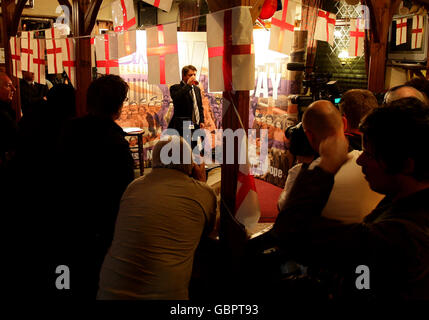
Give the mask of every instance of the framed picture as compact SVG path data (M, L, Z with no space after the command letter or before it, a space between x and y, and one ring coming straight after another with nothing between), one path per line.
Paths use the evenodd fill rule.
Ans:
M27 1L24 6L24 8L34 8L34 0L27 0Z

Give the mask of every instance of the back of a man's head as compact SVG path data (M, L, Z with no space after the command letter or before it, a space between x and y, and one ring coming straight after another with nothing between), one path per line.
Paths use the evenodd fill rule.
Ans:
M173 169L178 170L188 175L192 173L193 162L192 159L192 150L188 143L180 136L172 135L174 136L166 136L162 138L156 144L153 149L152 158L152 168L162 168Z
M114 75L104 75L92 82L89 87L87 93L87 110L89 114L106 117L114 118L119 116L121 108L128 92L129 86L120 76Z
M346 118L347 122L347 127L346 132L354 129L358 129L360 123L364 116L374 109L378 107L378 103L376 98L372 92L368 90L360 89L351 89L346 92L342 97L339 107L341 114Z
M414 160L414 171L411 175L417 180L422 180L429 181L429 149L426 142L429 141L429 107L416 98L403 98L392 102L386 105L382 108L378 108L369 114L364 119L360 127L366 145L370 145L374 151L375 158L385 164L388 172L392 174L402 173L407 160L410 159Z
M428 104L428 99L424 93L420 91L413 87L405 85L401 85L392 88L385 94L384 103L385 104L404 98L415 98L423 102L424 103Z
M319 100L312 103L304 112L302 121L304 129L311 144L315 151L318 151L318 144L327 137L343 131L343 124L341 114L330 101L324 100Z
M409 86L414 88L425 94L428 99L429 97L429 80L419 77L415 77L405 83L406 86Z

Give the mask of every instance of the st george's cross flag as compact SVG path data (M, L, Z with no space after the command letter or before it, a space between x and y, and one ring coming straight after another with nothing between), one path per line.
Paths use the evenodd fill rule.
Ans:
M10 45L11 55L13 70L13 75L17 78L22 78L21 63L21 48L20 39L16 37L11 37L9 41L10 41Z
M316 40L326 41L332 46L334 43L334 29L336 22L336 14L332 13L319 9L317 17L314 38Z
M407 42L407 19L405 18L401 18L399 19L395 19L396 25L396 45L398 46Z
M173 0L142 0L147 3L164 11L169 12L171 9L172 4Z
M34 52L33 45L33 40L34 36L32 31L22 31L21 34L21 67L22 71L26 71L33 72L33 56Z
M34 81L40 84L46 85L45 70L46 61L45 58L45 39L33 39L33 48L34 52L33 59L33 65Z
M423 21L424 17L420 15L415 15L414 17L413 15L412 30L412 36L411 49L415 49L420 48L422 47L423 33Z
M172 84L180 82L180 77L177 38L177 23L168 24L151 27L146 29L147 39L148 83L151 84Z
M356 57L363 56L364 54L364 46L365 32L364 27L365 25L364 20L360 19L351 19L350 22L350 38L348 50L349 57Z
M91 66L92 68L96 67L95 48L95 36L91 36L90 39L91 56Z
M238 221L244 225L249 232L253 233L256 226L259 220L261 215L259 202L255 184L254 178L250 171L250 167L249 162L245 164L240 164L237 179L237 190L235 206L235 217Z
M95 36L96 60L97 72L101 74L114 74L119 75L118 49L117 33L106 33L106 34Z
M118 58L122 58L123 57L128 56L136 52L136 30L128 30L130 31L122 32L117 34L118 38Z
M62 57L62 40L59 30L55 28L45 29L46 47L47 58L48 68L48 74L57 74L63 72Z
M269 49L275 51L285 54L289 55L291 51L293 40L294 24L295 20L296 4L293 0L283 0L283 9L280 13L279 11L275 13L271 20L270 40L269 45Z
M64 69L74 88L76 88L76 69L75 48L75 40L71 38L67 38L62 41L62 43L63 65Z
M133 0L117 0L112 2L111 6L112 10L112 14L114 29L115 32L119 32L126 31L131 29L136 28L136 20L134 8L134 4Z
M255 83L255 57L253 43L253 23L250 12L248 7L237 7L235 8L214 13L207 15L207 40L209 63L209 88L211 92L249 90L254 89Z

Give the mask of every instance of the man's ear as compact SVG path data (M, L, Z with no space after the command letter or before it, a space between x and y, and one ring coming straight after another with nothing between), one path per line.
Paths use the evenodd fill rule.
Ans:
M313 149L317 146L317 142L314 134L309 130L304 130L306 136L309 142Z
M346 117L344 116L342 116L342 120L344 128L344 132L347 132L348 127L348 123Z

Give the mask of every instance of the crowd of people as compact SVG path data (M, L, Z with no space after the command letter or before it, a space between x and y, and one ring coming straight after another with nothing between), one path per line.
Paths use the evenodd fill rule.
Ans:
M219 226L216 217L218 202L216 194L207 184L204 164L194 164L191 147L181 136L167 136L154 146L151 172L135 179L131 153L123 130L116 122L121 116L129 88L124 79L114 75L101 76L93 81L87 90L87 115L76 118L74 88L66 84L55 85L42 98L27 105L25 113L18 124L11 103L16 89L7 74L0 73L0 162L1 194L6 197L3 203L29 232L33 239L20 247L22 251L34 256L34 264L48 262L48 291L54 295L106 300L117 299L186 300L208 291L228 293L224 282L216 283L221 276L201 280L211 288L194 282L194 272L204 270L197 253L211 248L199 246ZM429 117L428 80L416 79L403 85L389 89L381 106L370 91L357 89L347 91L342 98L338 109L328 100L315 101L304 112L301 124L294 128L306 142L306 150L290 145L290 150L295 153L295 165L290 168L283 191L278 201L279 214L271 230L264 235L266 244L284 253L281 263L291 261L314 270L327 270L336 277L336 299L387 300L429 300L429 206L427 200L429 189L429 147ZM193 67L184 70L182 83L171 88L175 112L170 127L182 129L177 120L183 117L190 118L195 127L204 128L204 116ZM70 290L57 290L54 270L59 265L66 265L72 274ZM164 163L166 146L181 150L180 163ZM358 285L356 270L362 266L370 271L370 284ZM258 293L250 293L248 287L243 288L243 296L267 297L270 289L266 283ZM251 265L242 275L264 278Z

